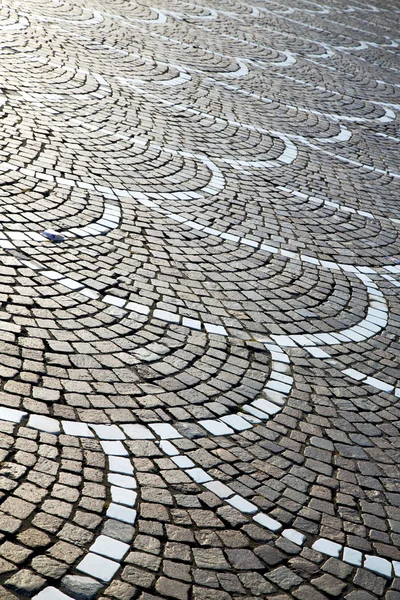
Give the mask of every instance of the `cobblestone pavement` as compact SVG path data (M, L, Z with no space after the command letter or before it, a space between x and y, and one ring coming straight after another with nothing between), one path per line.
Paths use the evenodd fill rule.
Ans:
M0 10L0 599L75 600L234 600L400 599L400 459L399 412L400 250L399 72L400 6L397 1L224 0L195 4L181 0L2 0ZM44 230L55 230L62 241L47 240Z

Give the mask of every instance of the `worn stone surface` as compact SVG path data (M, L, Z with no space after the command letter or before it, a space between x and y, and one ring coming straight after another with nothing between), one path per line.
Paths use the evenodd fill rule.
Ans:
M140 3L130 0L6 0L0 9L0 598L51 600L61 594L82 600L250 600L267 597L273 600L375 599L395 600L399 595L400 532L399 405L400 266L399 231L399 3L290 0L214 1L202 4L171 0Z

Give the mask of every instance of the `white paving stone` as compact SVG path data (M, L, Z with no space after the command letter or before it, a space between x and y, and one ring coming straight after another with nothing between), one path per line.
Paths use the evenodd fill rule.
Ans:
M384 577L389 578L392 576L392 563L386 559L376 556L366 555L364 562L364 568L372 571Z
M32 414L29 418L27 425L32 428L45 432L55 434L59 434L61 430L60 429L60 423L55 419L40 415L36 415Z
M288 396L283 394L276 391L265 388L263 390L263 395L265 399L269 401L273 404L279 406L283 406L287 403L288 399Z
M232 414L231 415L227 415L221 418L220 420L227 424L229 426L238 431L242 431L247 429L251 429L251 425L242 417L238 415Z
M224 484L218 481L212 481L204 484L207 488L219 497L223 499L228 498L234 494L234 491Z
M270 415L274 415L281 411L281 407L278 406L265 399L260 398L250 403L256 408L257 408L263 412Z
M279 392L283 394L289 394L292 386L276 380L272 380L267 383L266 388L275 391Z
M251 514L255 514L259 509L258 507L237 494L227 500L227 502L237 509L242 512Z
M280 346L287 347L297 347L297 345L291 338L291 337L283 335L271 335L271 336L276 343Z
M362 566L363 555L360 551L347 547L345 547L343 553L343 561L347 563L351 564L355 566Z
M229 435L235 432L234 430L224 423L220 421L214 420L206 420L198 422L198 424L205 428L209 432L213 435L218 435L216 436L225 435Z
M175 446L170 442L166 440L162 440L159 445L162 450L167 454L172 457L180 454L179 453L179 452Z
M306 540L306 536L296 530L292 529L287 529L283 531L281 535L292 542L297 545L302 546Z
M119 504L111 503L106 513L108 517L130 524L134 524L137 516L136 510L123 506Z
M88 553L76 568L80 571L101 581L108 582L112 579L115 574L120 567L119 563L93 553Z
M147 316L150 312L150 308L148 306L133 302L128 302L125 308L130 311Z
M121 425L121 427L125 433L130 439L137 440L150 440L155 438L154 434L146 427L142 425L138 424L131 424L127 425Z
M370 385L378 389L389 393L393 391L394 387L394 386L374 377L368 377L362 382L368 385Z
M228 335L226 329L222 326L218 326L213 324L205 323L204 324L205 328L207 332L207 333L212 334L227 336Z
M312 549L322 553L333 557L338 558L343 547L339 544L331 541L324 538L320 538L312 545Z
M197 330L201 330L202 326L200 321L198 320L193 319L185 317L184 317L182 321L183 326L189 327L189 328Z
M282 524L278 521L260 512L254 516L253 517L254 521L255 521L261 525L274 532L278 531L282 528Z
M245 411L256 417L261 419L262 420L268 420L271 416L250 405L247 405L247 404L242 406L243 411Z
M79 289L84 287L85 286L81 283L76 281L70 278L66 278L59 280L59 283L72 290L79 290Z
M91 429L93 429L99 438L105 440L121 440L125 439L125 435L118 426L114 425L94 425L90 424Z
M360 381L366 378L367 376L359 371L351 368L341 371L343 372L342 373L358 381Z
M128 489L136 489L137 485L136 478L127 476L116 473L108 473L108 479L109 483L113 484L113 485Z
M319 358L324 359L329 358L332 356L330 354L324 351L319 348L316 348L308 346L309 347L305 347L305 351L306 350L315 358Z
M97 554L101 555L113 560L120 561L125 555L129 551L130 547L128 544L122 542L104 535L100 535L95 541L89 549L89 552L93 552Z
M203 483L211 481L212 479L203 469L199 468L193 468L186 470L187 475L189 475L192 479L198 483L203 484Z
M104 452L108 455L119 456L128 456L128 453L126 449L123 444L119 441L101 441L100 443L102 447Z
M94 437L93 432L89 428L87 424L79 422L69 421L62 421L62 427L66 435L69 435L79 437ZM0 419L1 417L1 409L0 411Z
M27 413L25 412L14 409L4 407L0 407L0 420L3 420L12 422L16 423L20 423L23 417L27 415Z
M134 472L133 467L129 459L118 456L111 455L109 458L109 467L112 472L124 474L129 475L133 475Z
M174 427L169 424L165 423L152 423L148 425L161 439L165 440L182 438L182 436Z
M195 465L193 461L187 457L182 455L178 455L180 456L172 456L171 459L178 467L186 469L189 468L194 467Z
M173 323L179 323L180 321L180 317L178 314L167 311L156 309L153 313L154 318Z
M71 600L71 597L63 593L55 588L51 586L44 588L38 595L33 596L32 600Z
M126 301L125 299L121 298L111 295L107 295L103 297L103 302L113 305L117 307L122 307L125 305Z
M131 507L135 506L137 498L137 494L135 491L115 486L111 486L111 494L113 503L122 504Z

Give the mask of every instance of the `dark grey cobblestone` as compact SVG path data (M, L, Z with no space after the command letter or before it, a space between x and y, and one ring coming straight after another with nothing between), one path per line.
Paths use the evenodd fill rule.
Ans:
M0 7L0 600L162 600L333 600L400 599L399 337L400 333L399 166L399 3L291 0L213 1L204 5L172 0L139 3L132 0L5 0ZM42 233L52 229L62 238L52 242Z

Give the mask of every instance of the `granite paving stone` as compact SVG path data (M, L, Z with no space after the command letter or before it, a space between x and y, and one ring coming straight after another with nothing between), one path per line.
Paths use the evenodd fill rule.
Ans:
M400 334L399 157L399 1L218 0L208 2L111 0L6 0L0 6L0 598L51 600L326 600L395 600L400 596L399 339Z

